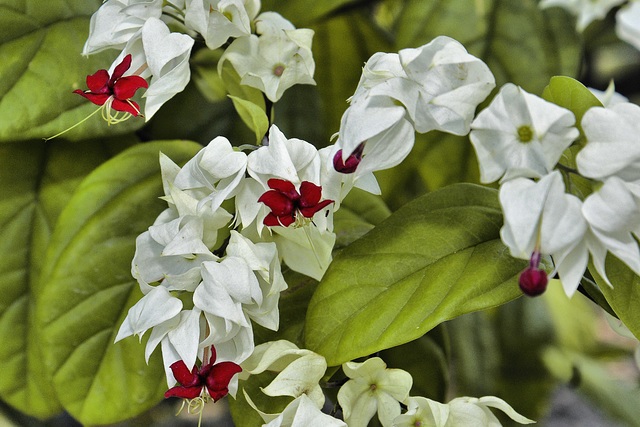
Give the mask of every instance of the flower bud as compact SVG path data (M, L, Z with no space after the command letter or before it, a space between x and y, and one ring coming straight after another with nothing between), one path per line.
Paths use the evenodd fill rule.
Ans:
M519 281L519 287L525 295L532 297L540 295L547 289L548 279L546 272L544 270L532 267L529 267L520 274Z

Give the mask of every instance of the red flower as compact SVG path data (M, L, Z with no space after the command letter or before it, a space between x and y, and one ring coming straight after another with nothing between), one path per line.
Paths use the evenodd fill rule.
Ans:
M120 64L117 65L112 76L110 77L107 70L98 70L95 74L87 76L86 82L89 89L88 91L76 90L74 92L88 99L96 105L103 105L109 102L111 107L115 110L129 113L135 116L141 116L138 104L130 99L139 88L148 88L146 80L139 76L134 75L122 77L125 72L129 69L132 59L131 55L127 55Z
M237 373L242 371L240 366L232 362L222 362L215 365L216 355L215 349L212 345L210 362L199 369L195 365L190 372L182 360L173 363L170 367L174 376L180 385L169 389L165 394L165 398L174 396L182 398L191 399L201 396L202 391L205 386L209 395L213 398L214 402L220 399L228 394L228 385L232 377Z
M320 203L321 193L321 187L307 181L303 181L300 186L300 193L296 190L294 185L289 181L278 179L270 179L267 184L271 189L262 195L258 201L263 203L272 210L265 218L263 224L269 226L282 226L287 227L296 221L296 212L307 218L312 218L314 214L335 201L331 200L325 200Z
M343 151L342 149L337 152L333 159L334 169L338 172L345 174L349 174L355 172L360 162L361 162L365 143L363 142L357 146L355 150L351 153L344 162L342 158Z

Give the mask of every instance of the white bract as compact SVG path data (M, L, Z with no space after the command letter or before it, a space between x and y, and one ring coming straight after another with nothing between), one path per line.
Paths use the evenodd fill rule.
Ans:
M585 270L588 260L588 254L586 242L587 224L581 212L582 202L575 196L566 193L561 174L557 171L543 177L538 183L526 178L517 178L506 182L501 186L499 195L504 217L504 224L500 232L502 240L509 248L512 256L525 259L530 259L534 251L553 256L555 265L566 293L570 296L574 293Z
M365 147L363 162L368 171L385 169L399 164L410 152L414 142L414 136L410 131L409 124L421 133L438 130L459 135L467 134L476 107L490 92L495 85L494 77L484 62L469 54L460 43L448 37L442 36L419 48L402 50L397 54L375 53L367 63L357 89L350 101L350 106L342 117L337 145L343 150L342 157L344 161L364 141ZM369 166L365 161L367 156L371 157Z
M640 107L631 103L617 103L606 108L595 107L588 110L585 114L581 123L588 142L576 157L576 162L581 175L599 180L614 175L628 181L634 181L640 179L640 146L637 142L637 137L640 133Z
M139 31L149 18L161 18L163 0L108 0L91 16L89 35L83 49L82 55L93 54L109 48L121 49L133 38L140 36Z
M501 399L493 396L487 396L480 398L462 397L456 398L447 404L443 404L423 397L409 397L407 401L407 412L395 418L393 427L409 427L420 426L443 427L470 426L489 426L496 427L502 425L489 408L495 408L502 411L513 420L521 424L530 424L535 422L519 414L509 405Z
M362 363L348 362L342 365L343 371L351 379L340 388L338 395L338 401L342 407L346 423L351 427L366 427L376 412L383 427L391 427L394 419L401 413L400 403L408 397L413 381L411 376L408 372L398 369L387 369L385 363L379 357L373 357Z
M616 25L615 30L618 37L627 42L640 51L640 3L636 1L632 1L617 12L616 17Z
M195 30L202 35L208 48L213 50L223 45L229 38L247 36L251 34L251 23L258 13L260 8L260 0L186 0L185 23L187 28Z
M247 156L242 152L234 150L229 141L223 137L217 137L201 150L190 160L184 166L173 178L173 183L181 189L194 191L201 196L197 206L201 211L205 204L209 211L217 211L223 201L233 196L236 189L245 173L247 164Z
M593 21L597 19L603 19L612 8L623 3L626 0L543 0L539 3L539 7L544 8L556 6L564 8L577 17L576 27L577 31L582 32Z
M232 230L226 257L219 262L203 262L202 267L202 282L193 293L194 306L202 310L209 325L210 335L203 340L202 347L214 345L218 351L220 360L230 360L238 363L247 358L254 349L251 319L263 326L276 331L279 325L278 302L280 292L287 287L280 269L277 251L274 243L254 243ZM240 334L241 342L234 340L236 334Z
M241 78L241 83L255 88L262 91L272 103L278 101L282 96L285 90L296 84L307 84L316 85L313 77L315 66L311 50L313 30L307 29L284 30L267 26L267 30L259 36L252 35L235 39L226 50L218 65L219 72L227 59L233 66Z
M307 349L300 349L293 343L283 340L263 343L256 347L252 355L241 364L243 371L240 375L240 379L246 380L251 375L256 375L267 371L278 372L277 376L268 386L261 389L267 396L290 396L296 398L305 394L318 409L322 408L325 401L325 397L319 383L326 371L327 365L324 357ZM262 416L267 415L252 405Z
M266 413L263 417L266 423L262 427L347 427L347 424L342 421L327 414L322 413L318 408L307 396L303 394L290 403L281 414L271 415Z
M315 213L312 218L305 217L299 212L292 212L298 222L287 226L271 226L268 231L264 231L264 220L270 212L269 206L257 202L262 195L273 190L269 186L269 180L276 179L290 182L299 193L303 181L320 186L321 167L322 163L317 149L307 142L297 139L287 139L274 124L269 131L269 145L260 148L249 154L247 162L247 171L250 177L243 180L239 187L236 197L236 206L239 218L244 228L243 234L258 239L273 241L277 244L279 254L290 268L319 280L326 270L331 260L331 251L335 242L335 235L333 231L332 217L329 213L332 209L332 203ZM327 199L322 195L322 201Z
M477 115L471 126L470 138L477 154L481 175L481 181L487 183L495 181L504 175L503 181L519 177L537 178L546 175L555 167L563 152L579 135L578 129L574 127L575 117L572 112L526 92L517 86L510 83L504 85L488 107Z

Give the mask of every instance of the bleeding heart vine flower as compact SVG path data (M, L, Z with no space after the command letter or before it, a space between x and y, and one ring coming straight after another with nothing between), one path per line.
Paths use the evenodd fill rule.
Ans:
M235 363L231 362L223 362L216 364L216 354L215 347L211 345L211 357L209 363L202 365L199 369L195 365L191 371L186 366L183 360L179 360L171 365L171 369L175 378L180 385L172 388L165 393L165 398L172 397L179 397L189 399L205 396L211 397L215 402L227 395L229 391L228 387L231 380L234 375L242 371L241 367Z
M322 188L308 181L303 181L300 186L300 192L298 192L293 184L289 181L278 179L270 179L267 184L271 190L263 194L258 200L268 206L272 211L264 218L263 224L269 226L281 226L286 227L295 223L295 227L303 225L311 220L315 214L333 202L333 200L328 200L320 201Z
M130 68L132 58L130 54L123 58L122 62L117 65L111 77L106 69L102 69L91 75L87 76L86 82L89 90L83 91L79 89L73 92L86 98L97 105L103 106L102 111L103 118L110 124L118 123L127 119L132 115L138 117L142 117L139 105L130 99L133 97L138 89L148 87L146 80L137 75L123 77L124 73ZM111 109L120 112L124 112L125 116L119 117L118 113L111 115Z

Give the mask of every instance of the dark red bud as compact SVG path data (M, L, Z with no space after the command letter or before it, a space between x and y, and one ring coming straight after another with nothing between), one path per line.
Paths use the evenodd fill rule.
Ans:
M529 267L520 274L519 281L519 287L525 295L532 297L540 295L546 290L548 283L548 278L546 272L543 270Z
M343 151L339 150L336 154L333 159L334 169L338 172L346 174L354 173L362 159L363 152L365 143L363 142L351 153L344 162L342 157Z

